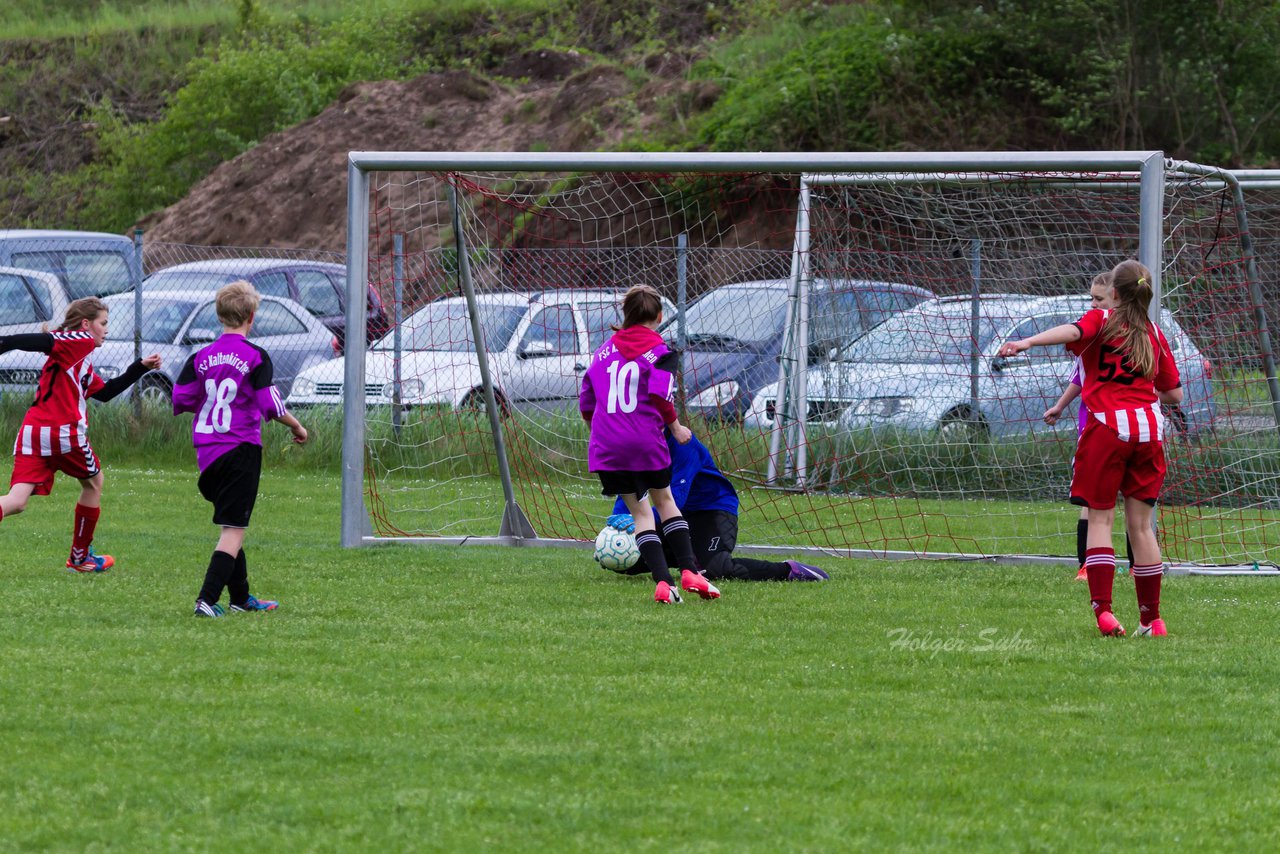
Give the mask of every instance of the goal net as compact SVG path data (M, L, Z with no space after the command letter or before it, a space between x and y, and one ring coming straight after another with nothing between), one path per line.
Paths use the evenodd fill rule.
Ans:
M1157 519L1167 560L1186 565L1272 564L1280 557L1280 456L1260 269L1247 253L1238 193L1220 170L1188 170L1150 153L1053 155L823 156L397 155L353 155L351 269L364 271L394 312L393 329L363 356L349 346L342 374L316 382L313 403L345 402L344 543L384 540L584 543L592 540L612 507L586 467L587 428L577 413L576 391L590 353L611 334L621 293L633 284L652 284L668 301L663 335L682 355L679 404L685 419L737 488L741 500L740 543L764 547L897 556L1070 556L1078 510L1065 503L1076 436L1075 403L1051 426L1043 418L1067 385L1074 362L1055 347L1012 360L995 356L1001 342L1075 319L1087 308L1090 279L1125 258L1140 257L1157 272L1161 323L1174 348L1187 398L1167 413L1169 473Z

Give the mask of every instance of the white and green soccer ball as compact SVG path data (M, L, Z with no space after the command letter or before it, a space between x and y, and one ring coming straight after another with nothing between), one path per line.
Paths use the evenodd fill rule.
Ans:
M599 533L595 541L594 558L604 569L622 573L639 563L640 555L634 534L619 530L610 526L605 526Z

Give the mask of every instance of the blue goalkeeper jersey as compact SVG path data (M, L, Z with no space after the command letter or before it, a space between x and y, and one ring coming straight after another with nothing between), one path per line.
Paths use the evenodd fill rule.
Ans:
M734 487L718 468L709 451L695 436L685 445L678 444L669 432L663 431L671 454L672 476L671 488L676 504L684 514L702 511L717 510L737 514L739 510L739 501ZM614 504L614 513L625 513L629 512L619 497Z

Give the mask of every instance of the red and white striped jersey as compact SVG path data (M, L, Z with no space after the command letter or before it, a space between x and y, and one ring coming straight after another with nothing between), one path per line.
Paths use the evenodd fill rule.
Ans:
M87 435L87 398L101 389L106 384L94 370L88 358L96 347L93 334L85 331L52 332L53 347L42 370L36 396L25 416L15 442L14 453L43 456L69 453L89 446Z
M1157 324L1149 323L1148 334L1154 349L1156 363L1154 375L1149 377L1140 376L1122 356L1123 339L1100 340L1100 333L1111 311L1093 308L1073 324L1083 333L1079 340L1066 345L1067 349L1079 357L1079 365L1083 372L1082 399L1091 417L1107 425L1124 441L1162 441L1164 420L1156 391L1168 391L1180 386L1180 376L1167 340Z

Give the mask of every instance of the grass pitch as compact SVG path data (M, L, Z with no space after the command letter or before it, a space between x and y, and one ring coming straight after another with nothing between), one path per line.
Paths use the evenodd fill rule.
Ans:
M1084 591L1069 570L950 564L827 561L834 578L827 584L724 584L724 599L660 609L647 582L603 573L584 552L535 549L381 547L348 552L337 547L337 479L319 472L266 472L247 548L254 592L283 601L278 612L197 621L190 611L215 535L191 468L112 468L97 547L118 557L118 568L98 577L63 571L75 490L68 481L0 527L0 739L0 848L173 850L836 850L869 849L1079 850L1104 847L1266 850L1280 834L1271 791L1279 773L1274 682L1280 666L1275 580L1180 577L1165 581L1166 640L1102 639L1094 631ZM1137 628L1131 581L1117 579L1118 614L1132 631Z

